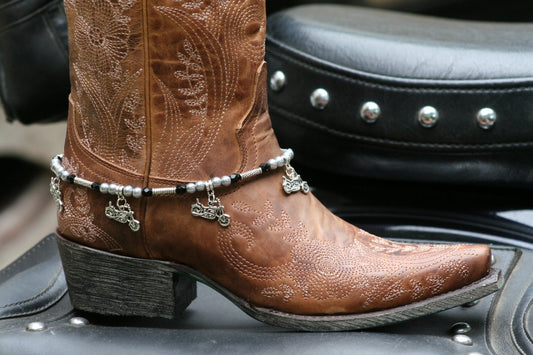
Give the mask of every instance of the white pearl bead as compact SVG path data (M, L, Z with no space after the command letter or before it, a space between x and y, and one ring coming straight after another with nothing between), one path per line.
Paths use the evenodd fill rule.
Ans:
M68 180L67 179L67 177L71 174L68 171L64 170L63 170L60 175L61 175L60 178L64 181Z
M231 183L231 178L228 176L224 176L221 178L221 182L223 186L229 186Z
M118 188L117 184L112 183L112 184L109 185L109 189L108 190L109 194L116 195L118 192Z
M125 197L129 197L132 196L133 192L133 187L130 185L128 185L123 188L123 194Z
M275 160L277 164L278 167L283 167L285 164L285 159L283 157L279 156L280 157L276 157Z
M136 187L133 189L132 196L135 198L140 198L142 195L142 188L140 187Z
M268 162L267 162L270 167L271 170L273 170L277 168L277 163L275 159L269 159Z
M222 183L221 178L217 177L215 177L211 179L212 184L214 188L220 187Z
M105 194L109 192L109 186L111 186L107 183L101 183L99 189L101 193Z
M193 183L188 183L186 186L186 190L187 192L192 194L192 193L196 192L196 185Z
M205 185L206 186L204 181L199 181L195 183L196 187L196 191L203 191L205 189Z

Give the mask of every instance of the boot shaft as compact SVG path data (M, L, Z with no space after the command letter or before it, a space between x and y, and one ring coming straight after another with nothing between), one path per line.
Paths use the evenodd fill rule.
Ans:
M71 78L72 86L70 124L75 130L78 138L88 151L118 169L144 176L146 182L152 178L185 181L196 181L214 175L223 175L249 168L278 149L277 142L272 132L266 108L264 53L265 19L264 0L181 0L65 0L69 26Z

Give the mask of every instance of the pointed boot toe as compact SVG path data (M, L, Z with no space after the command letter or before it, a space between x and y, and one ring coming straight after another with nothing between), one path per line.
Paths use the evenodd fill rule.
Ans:
M71 299L75 308L102 314L177 318L196 296L196 280L209 285L253 317L273 325L299 330L326 331L358 329L393 323L450 308L496 291L502 282L497 271L489 272L490 252L486 246L408 244L394 243L371 235L333 215L313 196L306 181L291 167L292 150L280 148L271 126L266 98L266 67L263 59L266 21L264 0L212 1L139 0L123 1L99 0L65 0L70 42L71 95L64 153L53 158L50 191L58 206L58 243Z

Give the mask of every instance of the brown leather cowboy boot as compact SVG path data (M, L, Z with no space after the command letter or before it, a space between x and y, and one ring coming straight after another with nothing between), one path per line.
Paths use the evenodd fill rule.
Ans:
M255 318L271 324L305 330L347 330L386 324L452 307L495 291L501 282L497 271L490 272L490 249L483 245L418 245L394 243L371 235L333 215L309 193L309 188L289 164L293 151L279 149L267 112L264 53L265 21L264 0L65 0L69 24L72 92L64 156L53 158L52 169L57 175L50 185L59 207L58 240L73 305L80 309L107 314L173 317L187 306L194 295L194 282L180 275L187 275L214 288Z

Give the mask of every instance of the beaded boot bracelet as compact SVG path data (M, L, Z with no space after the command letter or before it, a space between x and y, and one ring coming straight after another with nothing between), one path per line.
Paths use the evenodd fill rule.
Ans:
M104 194L117 195L117 200L114 207L111 200L105 210L105 214L108 218L124 224L128 224L132 231L137 231L141 228L139 221L134 219L134 214L125 198L131 196L135 198L189 193L191 194L207 190L207 206L200 203L199 198L191 207L191 212L193 216L211 220L217 220L222 227L227 227L230 223L230 216L224 213L224 207L221 203L220 199L215 196L214 189L223 186L227 187L234 183L241 182L275 169L284 167L286 176L283 176L282 187L287 194L301 191L305 193L309 193L309 186L300 176L290 164L294 154L291 148L283 150L281 155L262 164L257 168L241 173L235 173L228 176L215 177L207 181L198 181L194 183L181 184L174 187L164 187L158 188L125 186L113 183L90 181L77 176L66 170L61 164L63 154L57 155L51 160L51 169L55 176L51 178L50 190L60 213L64 210L60 188L60 180L94 190Z

